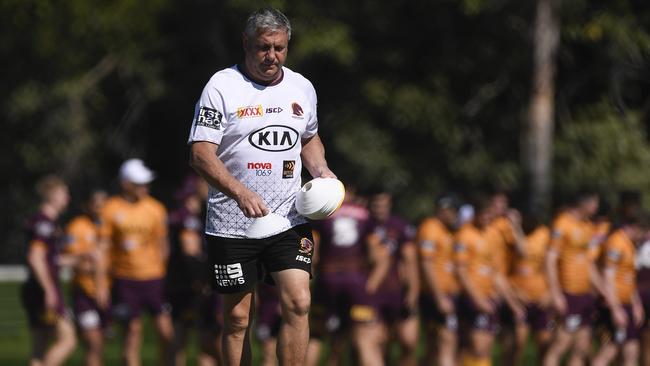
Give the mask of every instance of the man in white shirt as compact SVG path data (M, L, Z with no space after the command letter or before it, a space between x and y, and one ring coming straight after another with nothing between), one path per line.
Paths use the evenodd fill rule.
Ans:
M313 86L307 79L283 66L286 58L291 31L289 20L276 9L265 8L255 12L249 17L243 34L244 62L216 73L207 84L196 107L189 139L191 146L190 165L210 183L206 232L209 254L215 269L216 285L224 300L224 324L223 349L226 364L249 364L251 360L247 329L249 325L253 293L257 282L262 278L278 286L282 306L283 325L278 338L278 354L282 365L296 365L304 363L309 335L308 315L310 304L309 284L313 246L311 231L306 219L298 214L295 208L295 194L301 187L302 163L313 177L335 177L326 162L322 143L317 133L316 96ZM247 238L246 230L253 220L272 212L285 218L285 224L265 238Z

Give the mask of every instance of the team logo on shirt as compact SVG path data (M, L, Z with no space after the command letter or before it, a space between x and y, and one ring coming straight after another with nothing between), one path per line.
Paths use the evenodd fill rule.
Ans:
M239 119L255 117L260 117L264 115L264 113L262 105L257 105L253 106L237 107L237 118Z
M255 131L250 134L248 139L250 144L254 147L263 151L274 152L288 151L294 147L298 141L299 137L298 131L290 127L281 125L270 125Z
M299 119L303 119L304 112L302 108L298 103L294 102L293 102L291 106L292 108L292 117L295 118Z
M199 110L195 125L214 129L219 130L221 126L222 117L222 113L214 109L203 106L201 106Z

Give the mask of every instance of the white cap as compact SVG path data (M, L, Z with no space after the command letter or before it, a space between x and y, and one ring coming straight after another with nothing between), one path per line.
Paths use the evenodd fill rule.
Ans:
M119 172L120 179L128 181L137 184L147 184L154 180L155 174L149 168L145 166L142 160L138 159L129 159L124 162L121 166Z
M295 205L298 212L302 215L313 220L319 220L327 218L335 212L341 205L345 196L345 189L343 183L334 178L316 178L305 184L298 193L297 191Z

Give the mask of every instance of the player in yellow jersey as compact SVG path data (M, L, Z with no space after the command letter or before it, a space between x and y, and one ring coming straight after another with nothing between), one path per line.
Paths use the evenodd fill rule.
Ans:
M427 343L426 352L427 364L437 364L442 366L455 365L457 361L458 321L456 310L457 297L460 290L455 271L454 256L454 233L459 203L457 198L453 195L444 195L437 200L436 215L425 219L419 226L416 241L419 248L420 266L423 279L420 306L420 312L424 325Z
M455 257L458 277L463 293L459 302L459 313L463 336L468 336L466 349L461 350L461 364L467 366L482 366L491 365L491 357L494 338L498 325L498 319L497 306L503 299L512 310L516 319L524 317L524 311L516 299L507 281L498 268L499 263L495 250L498 232L489 225L493 218L492 208L488 199L481 198L475 201L474 207L476 211L474 220L463 225L456 234Z
M636 285L635 252L636 245L642 238L642 231L639 219L627 217L620 228L613 232L606 241L603 249L605 258L604 278L605 286L609 293L613 294L612 302L609 309L611 319L608 323L609 337L602 343L599 351L591 364L595 366L605 366L610 364L620 352L623 365L628 366L637 365L639 358L639 329L642 325L645 317L643 307Z
M120 169L121 193L110 198L102 211L101 218L100 238L110 254L110 270L115 318L124 322L126 328L123 353L124 362L128 365L140 365L140 349L143 329L141 313L144 309L154 317L154 324L160 340L160 365L171 362L173 330L172 322L163 300L163 283L168 252L167 227L167 215L163 205L149 195L148 184L155 178L153 173L140 159L130 159L123 163ZM104 289L98 289L98 300L105 296Z
M516 343L511 359L514 364L520 364L529 335L533 331L533 338L537 346L538 359L542 359L551 339L553 322L548 308L550 304L550 296L548 296L548 285L544 266L546 253L550 242L550 229L535 215L527 214L524 218L521 229L525 235L524 246L516 254L513 259L511 273L509 278L512 286L518 297L526 309L526 317L515 324Z
M93 190L84 200L82 204L83 214L74 217L68 224L66 230L66 243L65 250L67 254L78 256L79 260L74 268L72 291L73 310L78 329L85 348L85 364L89 366L101 365L104 342L103 330L108 325L109 317L109 305L105 297L103 302L98 302L96 296L98 287L107 286L108 280L105 271L96 271L101 266L105 267L106 263L100 263L100 261L107 261L107 257L101 255L99 245L99 216L107 198L106 192L99 190ZM99 275L104 275L100 279Z
M590 245L595 235L594 227L590 219L598 210L599 199L597 194L584 191L576 195L571 205L556 218L552 226L551 243L546 260L546 268L553 307L559 316L559 322L555 337L544 358L544 365L558 365L564 353L570 350L569 365L582 365L588 356L591 344L592 326L595 311L596 293L600 294L610 303L611 297L604 289L601 277L596 267L594 253Z

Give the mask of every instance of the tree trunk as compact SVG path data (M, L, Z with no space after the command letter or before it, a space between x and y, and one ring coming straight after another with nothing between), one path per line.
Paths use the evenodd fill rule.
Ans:
M534 49L534 62L533 79L528 122L525 153L527 173L530 180L530 192L531 208L534 212L542 214L548 213L551 195L552 177L552 159L554 120L554 98L555 56L559 41L559 22L555 13L555 0L537 0L533 45Z

